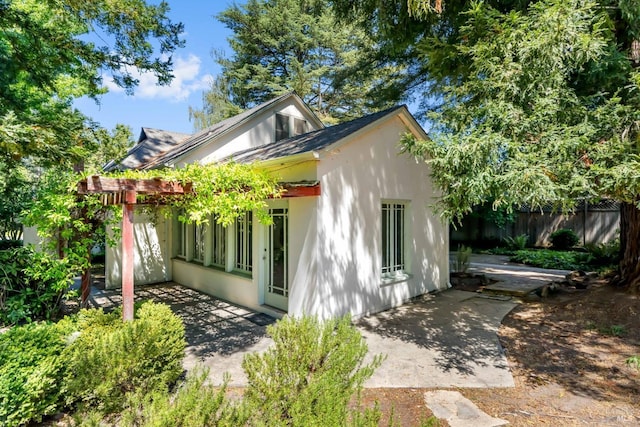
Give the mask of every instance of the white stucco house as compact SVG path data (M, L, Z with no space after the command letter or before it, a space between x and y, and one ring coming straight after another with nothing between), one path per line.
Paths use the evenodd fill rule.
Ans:
M226 229L214 223L200 226L182 224L175 219L152 221L142 215L136 215L134 228L135 250L134 273L136 285L172 281L247 307L276 316L310 314L323 318L348 314L357 317L396 306L417 295L446 288L448 284L448 226L430 209L438 194L431 184L427 167L399 150L399 139L408 131L420 138L428 137L404 105L326 128L296 94L286 94L192 135L143 128L139 141L120 164L110 164L108 168L140 168L180 167L191 162L209 163L230 160L253 164L270 172L291 189L288 197L267 201L274 224L267 226L259 223L249 211ZM121 287L120 249L114 246L106 251L106 287Z

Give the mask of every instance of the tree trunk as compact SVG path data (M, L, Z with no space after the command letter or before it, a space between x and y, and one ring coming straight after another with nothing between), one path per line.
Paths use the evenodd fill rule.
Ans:
M620 219L620 244L621 258L619 266L620 268L619 284L625 286L631 292L637 293L640 292L640 211L635 204L629 203L622 203L620 210L621 214Z

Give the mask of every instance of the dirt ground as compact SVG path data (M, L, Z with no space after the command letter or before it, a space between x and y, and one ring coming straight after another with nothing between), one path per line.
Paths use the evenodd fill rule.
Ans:
M607 285L605 279L592 280L587 290L563 287L546 298L527 301L515 308L504 320L499 332L501 342L506 352L516 385L516 388L494 389L457 389L466 397L491 416L507 420L513 426L536 426L540 425L561 426L587 425L596 426L640 426L640 368L626 361L636 355L640 364L640 296L628 294ZM423 399L424 389L371 389L365 391L365 401L377 400L387 417L392 407L395 418L403 426L421 426L420 422L431 415Z

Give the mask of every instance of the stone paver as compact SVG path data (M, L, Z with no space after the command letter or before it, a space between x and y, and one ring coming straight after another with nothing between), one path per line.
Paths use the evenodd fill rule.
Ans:
M492 417L483 412L474 404L469 400L465 398L457 391L438 390L425 392L425 403L437 418L446 420L451 427L493 427L507 425L508 421Z

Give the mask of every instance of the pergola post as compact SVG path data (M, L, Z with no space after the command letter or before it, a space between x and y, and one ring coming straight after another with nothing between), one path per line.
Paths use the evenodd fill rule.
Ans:
M136 201L136 190L126 190L124 196L122 226L122 237L121 241L122 247L122 287L123 309L123 321L131 321L134 317L134 237L133 235L134 209Z

